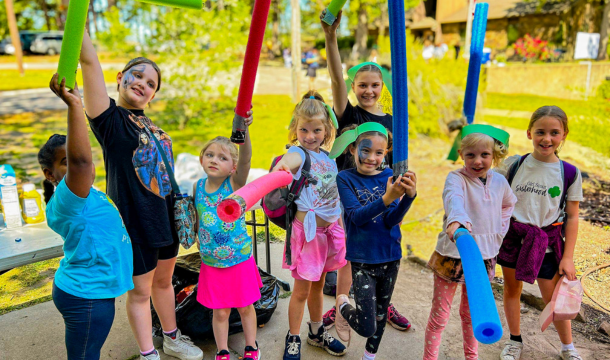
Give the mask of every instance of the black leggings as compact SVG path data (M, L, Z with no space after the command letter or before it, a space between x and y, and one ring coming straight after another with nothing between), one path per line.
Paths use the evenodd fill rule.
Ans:
M361 336L368 338L366 345L366 349L369 353L376 354L386 325L388 308L390 304L400 265L400 260L391 262L387 263L375 264L351 263L352 269L352 278L356 308L349 304L346 305L341 308L341 314L347 321L352 329Z

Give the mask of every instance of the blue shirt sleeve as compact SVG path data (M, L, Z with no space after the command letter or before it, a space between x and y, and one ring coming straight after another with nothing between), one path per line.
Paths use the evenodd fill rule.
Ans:
M406 195L400 201L396 200L390 206L384 217L384 221L386 225L390 228L399 224L403 219L410 207L416 196L411 198Z
M337 184L341 202L344 208L346 217L348 220L359 226L364 225L377 216L385 212L387 208L384 203L382 197L366 205L361 205L353 188L345 178L344 173L340 173L337 177Z
M81 214L87 202L87 198L82 198L74 194L68 187L66 183L64 177L60 182L56 188L55 192L51 200L54 202L52 208L54 212L59 213L65 216L77 216Z

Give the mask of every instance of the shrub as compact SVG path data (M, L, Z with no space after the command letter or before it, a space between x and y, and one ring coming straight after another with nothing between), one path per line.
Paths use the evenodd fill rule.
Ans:
M547 45L548 45L548 41L545 41L538 38L534 38L527 34L522 38L518 39L513 46L518 55L522 57L527 61L544 61L548 60L551 56L551 52Z

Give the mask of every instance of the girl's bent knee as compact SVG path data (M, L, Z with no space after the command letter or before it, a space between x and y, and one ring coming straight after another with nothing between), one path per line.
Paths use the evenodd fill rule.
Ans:
M223 322L228 321L229 318L231 313L231 309L230 308L226 309L214 309L213 312L213 319L219 322Z

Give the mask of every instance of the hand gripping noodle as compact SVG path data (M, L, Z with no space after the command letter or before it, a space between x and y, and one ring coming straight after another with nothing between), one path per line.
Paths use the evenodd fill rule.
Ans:
M339 12L348 0L332 0L328 7L324 10L323 15L322 21L329 25L333 25L333 24L337 18Z
M383 134L388 137L387 129L382 125L378 123L374 122L367 122L360 125L355 129L350 130L345 132L334 141L333 146L329 154L330 159L334 159L341 155L346 148L352 143L361 135L368 132L379 132Z
M475 114L478 90L481 64L482 60L489 4L487 3L478 3L476 5L473 23L472 38L469 65L467 77L467 82L464 99L463 110L463 114L466 119L468 125L473 123ZM457 150L459 148L460 134L458 134L451 149L447 159L455 162L459 157Z
M242 144L245 142L246 129L245 120L247 113L251 108L254 87L256 76L269 10L271 0L256 0L254 6L252 17L252 21L246 49L239 90L232 130L231 140L233 143Z
M89 0L70 0L68 7L67 16L65 26L57 72L59 76L57 81L61 82L63 77L66 79L65 86L70 89L74 89L76 79L76 75L85 28L86 20L89 7Z
M226 198L218 205L217 210L218 215L221 220L228 223L236 221L250 208L262 199L265 195L274 190L283 186L287 186L292 182L293 178L291 173L284 171L276 171L263 176L249 183Z
M460 228L455 232L454 236L461 259L464 273L474 336L480 342L486 344L493 344L501 339L503 332L491 286L481 253L474 239L466 229Z
M138 0L138 1L157 5L180 8L201 10L203 6L202 0Z
M393 173L395 178L399 175L406 173L408 169L408 98L407 75L406 36L404 1L398 1L388 0L390 37L391 47L392 77L393 117L393 129L394 145L393 158L394 162L393 167Z

